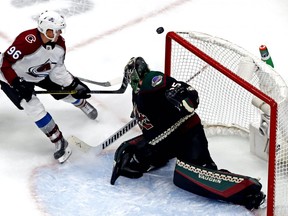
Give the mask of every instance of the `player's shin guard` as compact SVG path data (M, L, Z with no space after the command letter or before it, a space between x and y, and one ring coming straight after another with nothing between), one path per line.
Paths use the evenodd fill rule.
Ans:
M256 179L246 176L239 175L227 172L228 171L217 171L208 169L198 166L186 163L177 159L173 180L175 185L183 189L199 195L228 202L245 206L249 210L253 209L257 209L263 203L265 199L265 195L261 191L262 186L260 182Z
M36 122L36 125L42 130L55 146L54 158L60 162L58 163L64 163L70 156L72 152L68 145L68 142L63 138L62 133L59 129L57 125L49 113L47 113L43 118Z

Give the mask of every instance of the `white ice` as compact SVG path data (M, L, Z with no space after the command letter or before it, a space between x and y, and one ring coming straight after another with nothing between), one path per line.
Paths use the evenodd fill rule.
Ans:
M288 2L284 0L243 0L239 1L219 0L137 0L104 0L44 0L28 1L12 0L10 1L1 1L0 12L1 23L0 28L0 52L6 50L16 35L22 31L37 26L33 18L40 12L46 9L69 9L67 20L67 29L64 35L67 47L66 66L75 75L98 81L105 81L122 75L124 66L132 56L144 56L152 69L163 71L164 65L165 34L169 31L199 31L226 39L259 56L258 47L262 44L267 45L273 60L277 72L288 82L286 51L288 47L287 38ZM81 152L74 148L73 154L67 163L59 166L53 159L53 146L49 141L27 116L21 111L17 110L4 94L0 91L0 139L0 214L5 216L24 215L72 215L194 215L252 215L257 214L266 215L262 212L249 212L245 208L203 198L184 191L173 185L172 180L174 161L164 168L146 175L138 180L133 180L120 177L114 187L109 184L114 150L121 142L138 134L139 130L135 127L117 142L99 155ZM131 104L131 91L130 86L124 95L94 95L89 101L99 110L99 118L95 121L89 120L78 110L66 103L55 101L52 97L44 95L39 96L59 126L65 136L74 135L93 146L98 144L130 120ZM209 138L211 153L218 166L238 173L260 177L265 192L267 187L266 162L257 158L249 153L249 142L243 138L223 137ZM166 31L162 34L157 34L155 29L162 25ZM91 89L101 89L97 86L89 85ZM115 89L120 86L114 86L109 89Z

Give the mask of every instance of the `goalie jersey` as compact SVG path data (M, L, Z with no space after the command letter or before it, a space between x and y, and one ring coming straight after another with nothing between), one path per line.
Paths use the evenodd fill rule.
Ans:
M138 93L134 93L132 98L134 115L137 119L144 136L147 141L152 141L156 137L161 136L168 129L172 127L179 133L184 132L195 125L200 123L200 119L195 112L191 114L184 109L178 110L167 98L165 93L174 86L179 85L183 85L186 87L190 86L183 82L179 81L160 72L154 71L150 71L146 75L142 81L142 84ZM169 136L164 138L169 140ZM198 105L198 101L197 104L194 100L194 104ZM175 123L178 126L175 129ZM198 93L197 95L197 101L198 99Z

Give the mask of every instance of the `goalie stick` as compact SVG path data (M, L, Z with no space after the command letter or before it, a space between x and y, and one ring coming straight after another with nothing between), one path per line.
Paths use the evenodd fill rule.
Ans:
M92 150L94 154L98 154L104 149L113 143L123 135L131 129L137 124L137 120L135 119L133 119L130 121L122 127L109 137L101 143L96 146L91 146L86 143L78 138L74 136L71 136L67 138L68 142L77 146L80 150L84 152L89 152L92 148Z
M128 84L128 81L126 77L124 75L122 82L122 83L119 89L117 90L91 90L90 94L121 94L125 92L127 88ZM41 91L34 91L35 94L76 94L77 92L77 90L51 90L43 91L39 90Z

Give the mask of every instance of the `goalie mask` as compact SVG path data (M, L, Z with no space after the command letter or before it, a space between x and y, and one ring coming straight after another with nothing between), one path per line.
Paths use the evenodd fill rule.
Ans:
M50 40L53 42L57 36L58 31L60 30L62 31L66 26L65 20L64 17L57 13L53 11L46 11L42 13L41 13L38 19L38 30L42 33ZM52 30L54 34L54 36L55 37L51 38L47 36L47 31L48 29Z
M147 64L143 58L141 57L132 57L128 63L125 67L124 72L125 70L125 75L134 92L137 93L139 90L139 81L143 79L144 77L150 70Z

